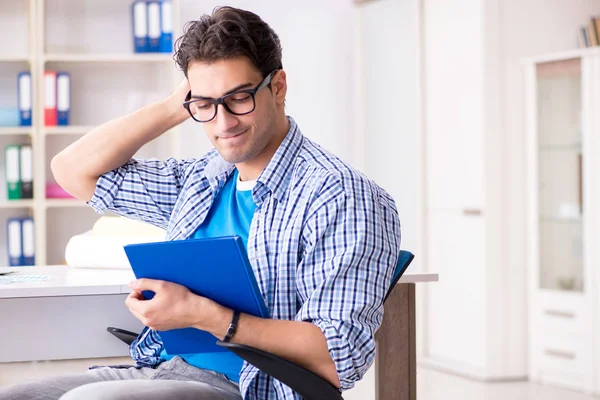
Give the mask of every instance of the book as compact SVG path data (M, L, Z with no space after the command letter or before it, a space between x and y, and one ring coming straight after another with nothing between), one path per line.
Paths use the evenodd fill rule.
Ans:
M594 19L592 16L589 21L588 26L589 42L591 47L598 46L599 42L598 41L598 33L596 28L596 24Z
M241 238L237 236L219 237L220 238L194 239L126 245L124 249L136 278L148 278L177 283L186 287L195 294L209 298L221 305L244 313L268 319L269 314L249 261ZM158 331L168 354L196 354L210 352L222 352L228 350L216 345L217 340L212 334L193 328L186 328L166 331ZM152 299L155 293L144 291L143 294L146 299Z

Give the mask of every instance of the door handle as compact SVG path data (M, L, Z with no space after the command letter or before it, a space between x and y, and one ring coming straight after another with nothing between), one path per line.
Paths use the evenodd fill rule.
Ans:
M463 210L463 215L468 216L481 216L482 214L482 213L481 209L470 208L466 208L464 209Z

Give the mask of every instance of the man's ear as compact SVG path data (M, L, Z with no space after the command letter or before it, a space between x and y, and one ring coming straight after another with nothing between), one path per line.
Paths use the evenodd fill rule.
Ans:
M273 77L271 83L272 91L274 95L276 103L280 104L284 103L287 91L287 87L286 74L283 69L277 72Z

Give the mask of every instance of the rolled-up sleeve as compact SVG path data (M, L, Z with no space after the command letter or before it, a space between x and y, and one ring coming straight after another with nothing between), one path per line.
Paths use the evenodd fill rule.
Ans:
M94 195L88 204L99 213L111 211L117 214L144 221L166 229L173 209L185 180L186 173L196 160L184 160L168 159L164 161L153 159L132 159L124 165L99 177Z
M373 362L375 355L374 335L381 324L383 316L383 301L391 280L400 250L400 222L393 202L388 195L370 181L364 179L342 184L337 191L334 186L319 195L316 209L307 219L303 232L304 254L297 271L297 288L302 305L296 319L311 322L321 329L327 341L329 352L335 364L343 391L352 388L355 382L362 378Z

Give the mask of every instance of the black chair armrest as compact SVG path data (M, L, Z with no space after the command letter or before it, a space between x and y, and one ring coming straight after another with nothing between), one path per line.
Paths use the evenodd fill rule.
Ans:
M251 347L239 344L217 341L217 345L226 348L257 368L288 386L307 400L343 400L341 392L327 381L314 373L273 354Z
M122 341L128 345L132 345L131 344L137 337L139 335L133 332L118 328L112 327L107 327L107 331L115 336Z

